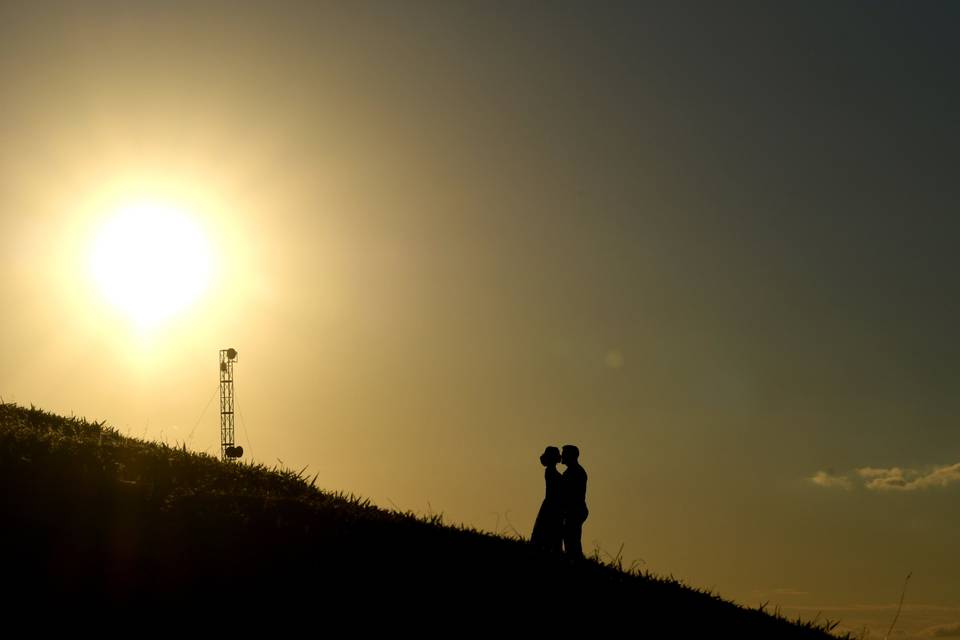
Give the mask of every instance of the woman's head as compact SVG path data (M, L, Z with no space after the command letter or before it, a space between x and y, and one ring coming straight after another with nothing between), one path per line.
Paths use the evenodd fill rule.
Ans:
M554 446L547 446L540 458L541 464L546 467L557 464L560 460L560 450Z

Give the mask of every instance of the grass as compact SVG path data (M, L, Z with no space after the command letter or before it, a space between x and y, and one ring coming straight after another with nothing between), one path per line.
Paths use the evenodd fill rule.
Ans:
M382 509L353 494L320 490L305 473L257 464L222 463L214 457L173 446L126 437L104 423L54 415L36 408L0 403L0 542L8 552L3 575L7 585L19 585L19 596L27 601L87 604L116 611L171 610L198 606L262 612L371 611L409 611L432 620L509 620L547 630L555 624L625 625L639 633L661 637L830 638L837 621L787 621L778 611L746 608L677 580L622 565L620 554L602 560L599 553L579 563L541 551L517 536L508 537L443 523L441 516Z

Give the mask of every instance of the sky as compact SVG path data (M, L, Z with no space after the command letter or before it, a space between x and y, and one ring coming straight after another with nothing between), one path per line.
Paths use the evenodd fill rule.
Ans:
M665 574L752 606L768 600L792 615L824 616L883 637L911 571L898 638L960 637L960 567L954 534L960 524L960 393L958 199L960 8L948 2L659 3L473 2L48 2L0 2L0 389L3 400L108 422L125 433L219 453L216 359L221 348L236 347L237 438L250 461L307 471L323 488L367 496L383 507L444 515L449 522L528 537L544 491L539 455L546 445L577 444L589 478L584 549ZM179 268L201 293L170 316L144 327L108 300L90 269L103 227L131 202L176 209L207 237L209 272L202 279L162 233L130 242L164 274Z

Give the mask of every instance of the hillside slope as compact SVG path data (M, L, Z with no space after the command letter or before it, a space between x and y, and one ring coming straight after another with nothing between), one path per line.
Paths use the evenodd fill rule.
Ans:
M213 457L123 436L101 423L53 415L37 409L0 403L0 511L3 549L11 550L4 572L8 585L20 585L31 601L96 602L100 608L136 611L139 607L198 603L235 609L304 611L362 604L362 608L411 608L425 620L470 619L506 616L538 624L543 616L593 625L613 611L645 634L664 637L831 638L822 627L795 624L757 610L746 609L668 579L628 573L592 560L575 563L541 552L525 542L443 525L438 520L379 509L360 499L317 490L294 473L256 465L223 463Z

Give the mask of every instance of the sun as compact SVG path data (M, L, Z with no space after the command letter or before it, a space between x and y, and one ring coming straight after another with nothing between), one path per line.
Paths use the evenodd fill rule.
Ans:
M122 206L100 228L93 241L89 264L93 282L107 302L124 313L140 329L153 328L190 306L209 286L212 265L210 246L202 229L188 213L166 203L147 201Z

